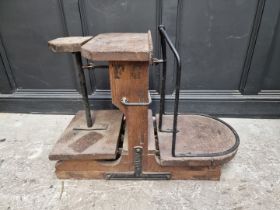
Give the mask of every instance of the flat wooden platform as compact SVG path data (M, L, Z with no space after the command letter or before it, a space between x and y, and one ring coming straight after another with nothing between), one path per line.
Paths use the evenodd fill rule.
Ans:
M120 111L116 110L102 110L93 112L92 116L95 120L93 128L102 128L107 127L107 130L93 130L87 129L84 111L79 111L72 120L60 138L54 146L49 156L49 160L82 160L115 159L117 154L117 149L119 138L123 115ZM85 130L81 130L81 128L85 128Z
M197 155L202 157L172 157L171 153L172 137L172 133L158 132L158 139L160 154L160 163L164 166L209 166L220 165L232 159L237 151L239 140L237 134L227 125L220 121L207 116L197 115L178 115L178 129L176 147L176 155L185 154L191 156ZM162 130L172 128L173 119L173 115L163 115L163 123ZM157 116L157 123L158 121L158 114Z
M150 61L152 52L152 41L150 32L146 33L110 33L100 34L95 37L91 40L82 46L81 51L82 56L88 59L98 61Z
M125 134L123 148L121 155L118 159L109 161L89 159L73 159L58 161L56 165L56 174L58 178L63 179L105 179L107 173L112 172L116 173L117 172L123 173L124 172L132 172L134 168L132 164L133 164L133 159L129 158L128 154L127 143L127 134ZM148 134L149 138L148 143L148 153L143 158L143 171L156 173L167 172L171 173L171 179L176 180L180 179L182 180L186 179L203 180L219 180L221 173L221 165L195 166L197 167L189 166L182 166L179 164L165 166L156 154L156 143L154 132L152 114L151 110L149 110L148 115L148 123L149 127Z
M78 52L81 50L81 46L91 39L92 39L92 36L84 36L86 37L78 36L73 36L69 37L65 37L57 38L53 40L48 41L48 43L49 49L50 49L54 52Z

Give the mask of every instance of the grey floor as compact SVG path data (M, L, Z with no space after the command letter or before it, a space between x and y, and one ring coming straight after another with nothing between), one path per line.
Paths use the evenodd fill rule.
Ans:
M266 209L280 209L280 120L272 119L223 119L236 129L241 139L240 148L235 158L223 167L221 181L105 181L85 180L81 181L73 180L57 180L54 174L54 162L48 161L48 154L56 140L69 122L72 116L61 115L9 114L1 113L0 118L0 209L91 209L200 209Z

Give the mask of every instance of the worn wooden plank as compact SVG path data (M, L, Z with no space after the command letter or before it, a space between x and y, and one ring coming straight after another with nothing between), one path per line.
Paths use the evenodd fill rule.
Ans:
M199 115L178 115L178 129L176 147L176 154L208 154L222 152L227 150L231 148L236 142L236 138L232 130L222 123L214 119L207 117ZM160 159L161 165L168 166L203 166L220 165L232 159L236 153L237 149L225 155L210 157L172 157L171 153L172 137L172 133L158 132L158 139L160 154ZM173 115L163 115L163 125L162 129L172 128L173 119ZM157 122L158 120L158 114L157 116Z
M53 40L48 41L48 47L54 52L78 52L81 50L81 46L87 42L91 39L92 39L92 36L84 36L86 37L78 36L72 36L70 37L65 37L57 38Z
M102 110L98 111L92 112L92 116L95 122L93 128L102 127L107 127L107 130L91 130L87 129L86 122L84 114L84 111L79 111L73 119L60 138L55 145L49 156L49 160L75 160L108 159L115 159L117 154L117 149L122 121L123 114L117 110ZM85 130L79 130L82 128L86 128Z
M91 60L100 61L150 61L152 54L152 41L150 32L146 33L110 33L100 34L95 37L84 45L82 46L81 53L84 57Z
M56 174L58 178L63 179L104 179L106 173L113 172L132 172L130 169L130 161L127 155L123 155L121 158L115 161L109 161L85 160L75 160L61 161L56 164ZM157 162L157 158L153 155L148 155L144 157L148 160L144 167L144 172L167 172L171 173L171 179L176 180L186 180L190 179L195 180L219 180L221 173L221 166L215 166L207 167L209 166L199 167L192 167L170 166L162 166Z

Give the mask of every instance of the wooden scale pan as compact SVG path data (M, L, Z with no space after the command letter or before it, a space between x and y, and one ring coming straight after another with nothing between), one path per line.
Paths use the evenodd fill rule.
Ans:
M209 116L197 114L178 114L181 68L180 56L166 33L165 28L161 25L159 31L161 39L162 59L152 58L152 41L150 32L146 33L110 33L100 34L95 37L67 37L55 39L49 42L49 48L55 52L70 52L74 54L80 83L80 89L83 99L85 111L79 111L72 120L55 145L49 156L49 160L56 160L56 174L58 178L65 179L71 178L82 179L164 180L175 179L196 179L219 180L221 173L221 166L233 158L237 151L239 144L239 139L234 129L221 120ZM109 74L112 99L112 103L120 110L103 110L91 111L87 92L84 69L109 68ZM166 114L164 109L165 101L166 64L167 62L166 49L167 44L177 60L174 108L173 114ZM162 65L161 73L160 110L153 121L152 111L148 109L151 99L148 86L149 64ZM91 61L108 61L108 66L91 63L82 66L82 56Z

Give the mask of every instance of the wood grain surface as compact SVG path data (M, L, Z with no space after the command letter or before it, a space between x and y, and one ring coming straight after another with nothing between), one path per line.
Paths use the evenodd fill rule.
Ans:
M111 90L112 98L112 103L120 109L124 114L126 118L127 133L128 143L128 155L131 162L131 168L133 168L134 150L133 148L136 146L142 146L144 155L148 154L148 106L127 106L121 103L121 98L126 97L129 102L148 102L148 77L149 63L148 61L142 62L135 62L117 61L115 62L109 62L109 73Z
M88 130L86 123L84 111L79 111L72 120L62 135L54 146L49 156L49 160L77 160L108 159L115 159L117 154L117 149L122 121L123 114L117 110L102 110L98 111L92 112L92 117L94 120L94 124L93 128L98 127L107 126L107 130ZM84 127L87 130L79 130Z
M152 42L150 32L146 33L110 33L100 34L95 37L84 45L82 47L81 52L82 56L90 60L101 61L150 61L152 54Z
M152 110L148 110L148 154L155 154L156 148L155 138L153 122ZM127 128L124 137L123 147L122 154L127 154L128 150L128 137Z
M80 36L73 36L69 37L65 37L57 38L53 40L48 41L48 47L54 52L77 52L81 51L81 46L91 39L92 39L92 36L84 36L86 37Z
M225 151L229 149L234 145L236 141L236 137L229 127L217 120L207 117L199 115L178 115L178 129L176 147L176 154L208 154L221 152ZM171 152L172 137L172 133L158 132L158 138L160 153L160 161L162 165L169 166L179 165L182 166L203 166L220 165L228 161L233 158L237 150L237 149L225 155L210 157L172 157ZM168 129L172 128L173 119L173 115L163 115L163 125L162 129ZM158 120L158 114L157 116L157 122Z
M75 160L61 161L57 162L56 167L56 174L58 178L63 179L104 179L106 174L110 172L133 172L130 167L130 161L127 155L122 155L120 159L113 161L84 160ZM161 166L158 162L156 155L146 155L146 163L144 167L144 172L171 172L171 179L176 180L219 180L221 173L221 167L219 166L190 167L174 166Z

